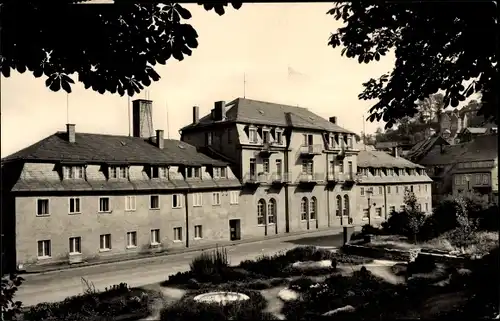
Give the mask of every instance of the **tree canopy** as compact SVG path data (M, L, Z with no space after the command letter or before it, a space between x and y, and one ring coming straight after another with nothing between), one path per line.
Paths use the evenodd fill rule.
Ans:
M378 100L370 109L369 121L382 120L387 121L386 128L391 128L398 120L408 116L413 117L418 111L417 101L421 101L440 90L444 91L443 103L445 107L456 107L474 93L482 93L482 106L480 113L496 122L498 99L494 88L498 88L497 41L497 11L495 2L443 2L437 1L417 2L356 1L348 3L338 3L328 13L345 24L330 36L329 43L333 48L342 47L341 54L349 58L357 58L360 64L379 60L391 50L395 53L396 61L393 71L381 75L379 79L371 79L363 84L364 90L358 97L364 100Z
M63 90L69 93L75 81L73 74L78 73L77 81L83 83L84 86L102 94L106 92L133 95L161 78L153 67L158 63L163 65L172 57L180 61L189 56L198 45L198 33L187 21L191 18L191 12L176 2L162 5L141 2L140 4L127 0L116 0L111 4L87 4L85 0L32 1L20 0L0 1L1 40L0 45L1 54L0 61L1 73L6 77L11 76L11 70L17 70L20 74L29 71L37 78L42 77L46 78L46 86L55 91ZM213 10L221 16L230 3L235 10L241 8L242 2L226 2L206 1L200 4L207 10Z

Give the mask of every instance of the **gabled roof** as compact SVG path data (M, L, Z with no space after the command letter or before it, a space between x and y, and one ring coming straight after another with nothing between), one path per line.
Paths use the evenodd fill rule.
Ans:
M407 156L410 160L417 161L417 162L437 144L450 145L447 141L438 134L434 134L434 135L424 139L416 144L408 151Z
M468 132L472 134L484 134L486 133L488 129L487 128L477 127L468 127L464 129L463 132Z
M299 128L328 131L353 134L353 132L347 130L317 115L305 108L280 104L242 98L237 98L226 105L226 120L221 122L215 122L218 124L226 122L233 122L264 125ZM201 118L197 124L191 124L186 126L181 129L183 131L214 124L215 123L210 114ZM289 119L286 114L290 115Z
M228 163L207 156L200 152L193 146L184 142L168 139L164 141L164 148L160 149L147 140L142 138L125 136L81 133L76 133L75 143L68 142L66 132L58 132L32 145L2 159L2 163L18 160L40 162L68 162L101 163L143 164L184 165L191 165L196 166L209 165L224 166Z
M424 168L423 166L413 163L408 160L401 157L394 157L385 152L381 151L369 150L362 150L358 153L357 162L357 167L374 167L378 168L383 167L389 168L393 167L402 168Z

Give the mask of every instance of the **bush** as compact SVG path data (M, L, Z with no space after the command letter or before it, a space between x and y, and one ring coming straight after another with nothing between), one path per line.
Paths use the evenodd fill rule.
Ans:
M193 300L196 295L209 292L209 290L197 291L190 293L177 302L163 309L160 314L160 320L176 321L207 320L259 320L278 320L272 314L263 312L267 304L265 299L259 292L237 287L229 286L211 288L210 292L225 291L232 291L242 293L248 295L251 299L244 301L240 301L223 305L216 303L209 304L205 303L200 303Z
M306 277L301 277L297 279L292 281L289 285L289 289L299 292L303 292L309 289L315 282L313 282L310 278Z
M417 200L413 192L406 192L404 201L405 203L405 210L398 212L392 212L387 221L382 223L383 230L388 233L407 237L415 242L417 241L417 237L426 220L426 215L422 212L420 210L417 205Z
M203 252L199 256L194 258L190 265L191 276L198 281L203 282L210 282L219 283L218 280L222 281L225 272L227 272L229 265L227 254L227 250L224 248L216 248L216 250L208 252Z
M2 312L2 317L6 320L13 320L21 312L22 302L18 301L14 301L15 294L20 286L24 280L23 278L14 274L10 274L9 276L2 276L1 282L0 303L0 308Z
M362 227L361 235L381 235L383 234L383 230L379 228L373 226L369 224L367 224Z

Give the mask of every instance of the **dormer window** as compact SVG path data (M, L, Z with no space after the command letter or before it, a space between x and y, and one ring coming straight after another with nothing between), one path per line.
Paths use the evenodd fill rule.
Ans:
M270 134L269 130L263 130L262 134L263 142L264 144L269 143L270 143Z
M189 178L201 178L201 168L199 167L187 167L186 170L186 177Z
M283 133L280 131L276 131L275 136L276 140L275 138L276 143L281 145L282 143L283 145Z
M109 169L109 178L112 179L124 179L128 178L128 168L125 166L110 166Z
M168 167L162 166L151 166L149 170L149 177L152 178L168 178Z
M224 167L214 167L213 170L213 178L226 178L227 176L226 168Z
M257 130L254 128L250 128L249 131L249 142L252 143L256 143L258 142L257 135Z
M63 166L63 178L66 179L83 179L84 177L84 166L83 166L77 165L79 166Z
M352 142L352 138L349 136L347 136L347 146L350 148L354 147L353 146Z

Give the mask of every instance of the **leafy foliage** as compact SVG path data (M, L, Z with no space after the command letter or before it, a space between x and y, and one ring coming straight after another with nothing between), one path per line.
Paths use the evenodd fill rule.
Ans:
M387 233L404 236L411 238L415 243L420 230L424 224L426 216L420 209L417 203L417 199L413 192L406 191L404 200L405 208L403 211L391 213L387 221L382 223L382 227Z
M14 301L15 294L20 286L24 280L23 278L14 274L10 274L10 275L2 277L1 282L0 303L0 307L3 319L4 320L15 320L15 318L21 311L22 306L22 302L18 301Z
M482 93L482 106L480 112L496 122L498 115L498 100L494 88L498 87L498 69L496 51L496 39L491 31L497 28L496 2L468 2L454 3L434 2L348 2L337 3L328 13L345 24L329 38L329 45L334 48L343 46L341 54L349 58L357 58L359 63L368 63L379 60L390 51L394 51L396 58L395 68L389 73L384 74L378 79L371 79L362 85L366 88L358 97L364 100L378 99L370 110L369 121L382 120L387 121L386 128L390 128L400 119L406 116L412 117L418 112L417 101L421 101L440 90L444 91L444 107L457 107L463 101L474 93ZM476 39L483 39L480 43Z
M228 270L229 264L227 254L227 250L224 248L216 248L216 250L208 252L204 252L199 256L193 259L190 265L191 274L197 281L204 282L214 279L214 276L223 276L225 271Z
M192 50L198 47L198 35L195 29L186 22L192 16L189 10L177 3L161 5L147 2L136 3L126 0L115 0L114 4L87 5L85 0L64 0L52 2L48 1L38 2L20 0L2 2L0 13L2 24L1 58L0 65L1 73L8 78L13 70L23 73L29 70L35 78L46 77L45 85L54 91L63 90L70 93L75 82L72 75L78 72L78 79L84 86L102 94L106 92L132 95L139 92L161 78L153 67L158 63L164 65L171 57L180 61L192 54ZM224 8L229 3L208 1L201 4L207 10L213 10L221 15L225 12ZM231 3L235 9L241 8L241 2Z

